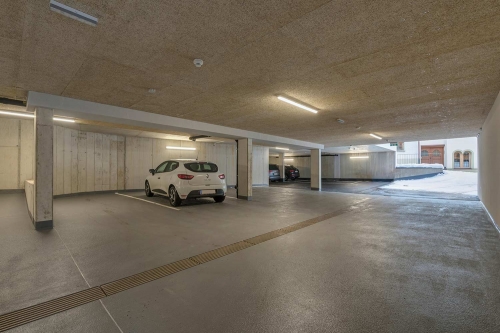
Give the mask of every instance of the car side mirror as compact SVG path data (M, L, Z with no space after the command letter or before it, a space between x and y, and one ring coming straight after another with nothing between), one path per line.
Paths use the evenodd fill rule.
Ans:
M149 171L153 176L155 173L155 169L149 169Z

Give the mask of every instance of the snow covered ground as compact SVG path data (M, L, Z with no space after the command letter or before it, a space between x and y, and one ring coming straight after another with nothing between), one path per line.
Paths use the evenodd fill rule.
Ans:
M473 172L453 171L444 170L444 174L439 174L435 176L427 178L411 180L397 180L390 184L380 187L384 189L391 189L421 191L441 192L448 193L459 193L469 195L477 195L477 184L478 180L477 173Z

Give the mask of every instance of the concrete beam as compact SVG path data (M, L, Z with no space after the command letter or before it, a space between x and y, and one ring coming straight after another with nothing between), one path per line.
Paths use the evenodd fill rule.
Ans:
M255 144L274 146L278 144L294 150L301 149L321 149L325 147L320 144L287 138L255 132L211 124L179 118L156 114L120 107L74 99L65 97L29 91L27 105L28 110L33 110L37 107L41 107L54 109L57 115L76 118L149 128L167 131L175 131L186 132L196 135L205 135L229 138L232 139L253 139Z

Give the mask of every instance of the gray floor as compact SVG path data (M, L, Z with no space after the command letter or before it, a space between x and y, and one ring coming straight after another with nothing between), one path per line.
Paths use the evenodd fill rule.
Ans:
M249 202L228 198L222 205L205 200L181 206L179 211L110 193L57 198L54 203L56 229L48 232L36 232L32 230L22 194L0 194L0 243L2 247L0 254L0 314L86 288L101 284L317 216L351 206L353 211L230 255L103 299L104 306L96 302L16 328L12 332L119 332L117 325L125 332L387 332L497 332L500 327L500 320L497 314L500 303L500 237L488 220L479 202L305 191L286 187L254 188L254 201ZM154 197L153 202L168 205L165 199ZM139 191L130 196L146 199Z
M443 199L450 200L475 201L479 201L479 198L475 195L470 195L458 193L445 193L426 191L415 191L403 190L385 189L380 187L391 183L386 181L342 180L322 180L322 192L354 193L374 195L393 196L415 198ZM269 186L277 188L284 188L301 190L310 189L310 180L298 179L293 181L281 182L272 182Z

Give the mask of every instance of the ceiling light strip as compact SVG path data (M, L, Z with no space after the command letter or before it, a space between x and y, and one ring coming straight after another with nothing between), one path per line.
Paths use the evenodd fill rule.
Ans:
M380 140L383 138L375 134L371 133L369 135Z
M13 112L5 111L1 111L0 109L0 115L7 115L23 117L31 118L35 118L35 114L33 113ZM68 122L75 123L75 120L67 118L55 117L53 117L53 120L56 121Z
M319 111L312 108L294 101L282 96L281 96L276 97L280 100L285 102L303 109L309 111L313 113L317 113Z
M276 147L274 148L280 150L284 150L288 151L290 149L288 148L280 147Z
M75 9L53 0L51 0L49 6L51 10L59 13L70 18L80 21L80 22L88 24L92 26L96 26L98 22L97 18Z
M197 148L191 147L180 147L170 146L166 146L166 149L177 150L184 150L195 151L196 149Z
M349 158L354 159L367 159L370 157L368 156L352 156Z

